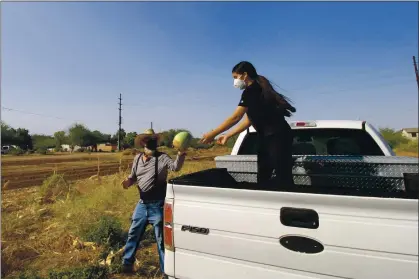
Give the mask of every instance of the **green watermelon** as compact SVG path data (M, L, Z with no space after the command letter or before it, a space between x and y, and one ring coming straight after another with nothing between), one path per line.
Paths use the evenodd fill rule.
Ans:
M184 150L188 148L190 144L192 139L192 135L190 133L186 132L179 132L174 138L172 143L175 148L179 150Z

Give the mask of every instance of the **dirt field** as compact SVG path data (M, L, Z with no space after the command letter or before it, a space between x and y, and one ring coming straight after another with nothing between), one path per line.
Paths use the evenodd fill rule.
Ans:
M124 155L120 153L79 153L66 155L59 154L55 155L6 156L2 156L1 177L2 189L7 190L41 185L44 180L55 172L59 174L63 174L66 180L71 181L88 178L99 173L100 176L113 174L121 170L123 171L131 167L134 155ZM218 148L211 150L189 150L186 161L213 161L214 157L219 155L228 154L229 150L226 148ZM174 158L176 151L162 149L162 151L167 153Z

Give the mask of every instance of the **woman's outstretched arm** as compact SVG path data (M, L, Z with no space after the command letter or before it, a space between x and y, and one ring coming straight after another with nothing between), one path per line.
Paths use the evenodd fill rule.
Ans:
M238 134L239 134L251 126L251 123L247 115L245 115L245 117L242 122L238 125L231 131L225 135L221 135L217 140L217 143L223 145L232 137Z
M242 119L244 115L247 111L247 107L242 106L238 106L232 115L229 117L220 125L215 129L207 133L202 137L201 142L206 144L212 142L216 136L225 131L229 129L235 125Z

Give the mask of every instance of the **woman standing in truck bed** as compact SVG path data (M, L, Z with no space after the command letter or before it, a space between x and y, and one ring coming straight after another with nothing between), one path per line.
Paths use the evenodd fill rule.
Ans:
M293 165L292 154L292 142L293 140L292 131L284 117L290 117L296 110L289 102L287 98L275 91L270 82L264 77L258 74L255 68L250 62L243 61L234 66L232 73L235 87L244 90L237 108L232 115L225 120L220 126L204 135L200 142L207 143L212 142L216 136L231 128L235 125L245 116L244 120L234 129L227 134L219 137L218 143L225 144L229 138L253 126L257 132L259 137L258 160L258 168L257 177L258 183L265 183L269 181L272 175L272 171L275 169L277 186L288 186L293 185L293 180L292 169Z

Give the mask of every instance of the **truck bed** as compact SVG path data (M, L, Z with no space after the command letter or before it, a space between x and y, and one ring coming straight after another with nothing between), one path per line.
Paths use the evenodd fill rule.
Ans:
M275 191L302 193L340 195L353 196L380 197L410 199L418 199L418 193L419 175L416 173L405 173L402 179L405 187L401 188L394 187L394 183L386 177L382 178L381 188L374 184L370 188L366 182L368 179L373 180L373 176L360 175L356 176L352 175L346 176L330 174L326 176L311 177L316 182L309 185L296 183L291 187L287 187L283 185L277 185L273 182L262 185L251 181L246 181L246 177L252 181L255 174L251 172L240 172L228 171L227 168L214 168L178 177L170 180L169 183L176 185L199 187L208 187L246 190ZM298 180L299 174L294 175L294 181ZM348 183L338 183L344 179ZM356 181L363 181L363 183L356 184Z

